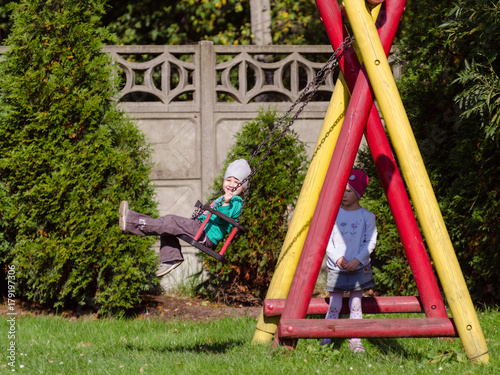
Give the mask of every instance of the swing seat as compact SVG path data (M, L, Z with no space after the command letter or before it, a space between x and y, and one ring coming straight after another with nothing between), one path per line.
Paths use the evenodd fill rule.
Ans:
M204 211L209 211L199 230L193 238L184 234L178 236L179 238L225 264L229 263L228 259L223 256L230 244L237 240L238 237L243 233L248 233L249 230L232 218L214 209L208 205L204 205L198 200L194 206L201 209ZM225 221L229 223L233 226L220 251L217 252L199 242L198 241L208 222L213 214L214 214Z

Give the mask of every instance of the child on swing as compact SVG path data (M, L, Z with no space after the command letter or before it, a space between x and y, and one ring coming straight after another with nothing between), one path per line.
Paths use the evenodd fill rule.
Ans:
M174 215L168 215L155 219L147 215L135 212L129 209L127 201L122 201L119 208L119 228L125 234L132 234L144 236L149 235L160 235L160 267L156 273L156 277L162 277L176 268L184 261L179 240L176 236L184 234L194 238L207 215L205 213L196 219L190 219ZM230 163L225 172L222 188L225 194L212 202L211 206L222 213L236 220L238 219L244 200L239 196L248 183L240 183L251 174L251 170L246 160L240 159ZM215 215L212 215L198 241L209 248L215 249L217 245L231 229L232 225Z
M328 271L326 289L329 293L329 308L325 319L338 319L342 307L343 293L348 290L350 294L349 301L350 319L362 319L362 310L361 299L364 290L375 286L370 263L370 255L376 247L377 231L374 214L368 210L360 206L359 200L363 195L369 180L368 176L360 170L354 169L350 173L341 204L326 250ZM364 353L365 351L360 338L350 338L348 347L355 353ZM319 345L331 345L331 339L323 339Z

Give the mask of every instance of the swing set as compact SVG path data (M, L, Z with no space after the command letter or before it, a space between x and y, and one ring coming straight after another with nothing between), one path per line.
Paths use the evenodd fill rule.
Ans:
M268 342L293 349L299 339L366 337L460 337L465 351L470 360L476 363L488 363L489 357L488 348L420 153L395 83L387 58L405 6L404 0L344 0L344 14L335 0L316 0L321 17L335 52L322 72L329 72L338 65L341 71L332 96L315 153L308 170L279 258L254 335L253 342ZM367 314L404 312L425 313L424 318L386 318L350 320L306 319L307 315L326 313L328 301L312 297L330 234L334 225L348 177L364 133L395 220L419 293L419 297L387 297L363 298L362 305ZM452 316L448 315L407 194L405 186L384 129L389 133L416 211ZM223 253L242 228L236 225L216 259L224 261ZM279 136L283 136L308 101L307 99ZM198 204L198 212L209 211L214 214L207 205ZM385 123L384 127L378 110L374 103L376 98ZM271 133L254 154L252 159L270 139ZM275 145L275 141L261 160L259 166ZM258 166L250 174L249 179L259 170ZM318 81L319 74L307 88ZM289 111L303 98L302 94ZM356 48L351 48L355 37ZM279 122L284 123L289 113Z
M334 50L352 33L358 48L349 48L338 59L342 76L338 79L323 126L322 134L330 134L329 142L325 143L310 166L289 227L254 336L254 342L268 342L293 349L300 338L399 337L460 337L468 358L475 363L487 363L489 359L488 349L461 270L397 88L387 58L400 20L405 7L405 0L344 0L345 13L341 11L336 0L315 0ZM326 313L328 301L312 297L330 234L334 225L348 177L364 133L395 220L419 293L419 297L391 297L363 298L362 305L367 313L417 312L426 314L424 318L386 318L351 320L306 319L307 315ZM451 312L450 318L444 303L394 156L386 135L386 129L390 136L425 238ZM378 110L374 103L376 99L385 123L384 127Z

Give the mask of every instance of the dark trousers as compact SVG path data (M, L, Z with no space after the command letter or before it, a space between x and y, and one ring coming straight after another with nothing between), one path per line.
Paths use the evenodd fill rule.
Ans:
M129 210L127 216L127 223L125 233L144 236L151 235L160 235L160 263L182 260L184 260L181 250L181 246L177 236L183 234L188 236L194 238L202 224L199 220L195 220L173 215L166 215L157 219L152 218L148 215L142 214ZM203 231L198 241L208 247L213 249L215 246L206 235L207 234Z

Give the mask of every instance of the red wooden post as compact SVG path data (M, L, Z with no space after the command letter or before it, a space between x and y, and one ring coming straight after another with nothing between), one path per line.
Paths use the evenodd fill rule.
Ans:
M279 336L289 339L308 338L319 338L383 337L387 338L394 337L457 337L456 330L452 320L448 318L391 318L389 319L290 319L282 320L278 329Z
M424 313L422 306L418 297L412 296L392 296L390 297L366 297L362 298L362 307L363 313L371 314L384 313ZM266 316L278 316L282 314L285 306L285 299L270 299L264 301L263 308L263 314ZM328 309L329 303L329 298L312 298L307 309L307 315L325 315ZM349 313L348 302L348 298L344 298L341 314L345 314Z
M360 108L367 104L372 105L362 94L367 86L363 87L360 79L360 84L355 86L336 145L325 179L303 248L292 282L283 314L281 319L303 319L306 315L307 310L321 266L329 237L334 225L351 168L354 162L364 130L368 114L362 113ZM283 340L277 335L273 344L280 343L293 348L296 344L296 340Z
M419 230L418 226L398 169L381 123L369 122L365 133L372 155L374 159L396 223L420 296L425 313L428 317L443 318L448 316L436 279Z

